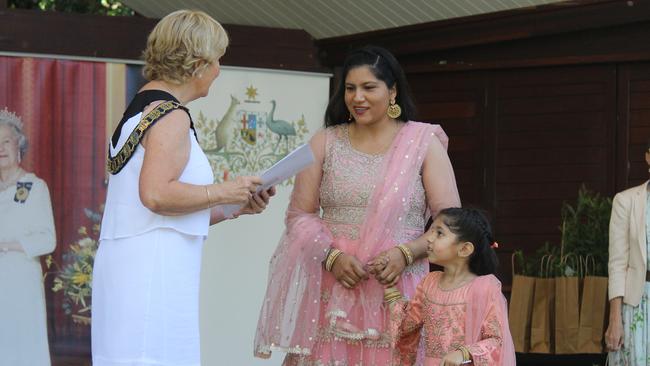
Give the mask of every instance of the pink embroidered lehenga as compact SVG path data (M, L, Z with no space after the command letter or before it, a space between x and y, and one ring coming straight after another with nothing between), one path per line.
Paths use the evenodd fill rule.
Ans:
M443 272L432 272L426 276L417 288L411 301L401 301L391 305L392 322L391 333L397 344L392 366L410 366L415 364L421 337L424 337L424 366L438 366L445 355L456 350L461 346L466 346L472 356L474 366L515 366L514 347L509 329L506 300L501 291L501 284L494 275L479 276L455 289L443 289L438 286Z
M350 144L347 125L331 127L315 135L310 144L318 162L297 177L286 219L286 230L271 261L267 291L260 315L255 343L255 355L266 358L275 350L288 352L284 365L386 366L390 363L394 342L389 333L389 313L383 302L383 287L372 277L352 290L344 288L321 265L329 248L335 247L366 263L383 251L421 236L428 216L443 208L460 205L453 171L446 152L447 137L439 126L409 121L402 126L389 151L382 155L369 155L355 150ZM407 296L412 295L418 283L428 272L427 260L419 260L405 270L397 287ZM428 155L427 167L434 167L423 172L423 162Z

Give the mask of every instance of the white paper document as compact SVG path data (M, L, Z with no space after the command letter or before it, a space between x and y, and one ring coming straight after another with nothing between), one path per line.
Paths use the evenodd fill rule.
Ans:
M280 183L294 176L314 162L314 156L309 144L303 144L287 155L261 174L262 185L258 187L257 192L260 192ZM226 218L231 218L242 206L232 205L222 205L218 206L222 211Z

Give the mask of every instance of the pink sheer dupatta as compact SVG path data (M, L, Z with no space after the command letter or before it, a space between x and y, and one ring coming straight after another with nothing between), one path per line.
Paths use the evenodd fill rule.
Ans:
M312 140L311 145L318 162L297 177L286 219L286 230L271 260L267 289L259 319L254 347L256 356L266 358L275 350L301 355L310 355L317 337L321 307L322 263L330 247L345 246L344 242L335 240L319 216L318 192L322 171L326 133L322 130ZM366 263L382 251L397 245L393 238L397 235L406 212L413 180L418 178L430 143L435 140L440 149L446 149L447 137L440 126L408 121L400 130L385 158L368 205L365 221L360 230L359 246L345 248L348 254L356 256L362 263ZM334 284L325 314L330 320L328 331L337 337L358 340L376 337L378 333L386 329L388 318L376 314L385 314L383 302L383 288L376 280L367 280L353 290L346 289L338 283ZM455 188L455 180L452 174L449 182Z
M469 300L466 317L465 332L465 345L473 345L481 339L481 329L484 324L484 320L489 312L496 314L497 322L500 326L501 342L501 348L499 354L500 360L497 366L512 366L516 365L515 351L513 342L509 328L507 302L501 291L501 283L495 276L491 275L477 277L474 281L468 295Z
M322 264L333 242L332 235L319 216L319 190L325 152L326 136L325 131L320 131L312 138L310 145L316 161L297 176L285 220L286 228L270 261L266 294L261 308L254 344L254 356L262 358L269 358L273 350L304 356L310 355L318 327L321 294Z
M436 137L446 150L447 137L439 126L409 121L400 131L384 161L379 179L374 183L374 189L367 208L365 220L361 228L359 238L352 246L343 240L332 245L355 257L362 263L367 263L380 253L396 246L395 237L402 237L400 230L408 208L408 201L414 186L412 182L418 179L430 144ZM331 294L325 316L330 320L330 331L335 337L352 340L375 339L387 329L389 317L370 314L388 314L384 310L383 298L384 286L372 279L361 283L351 290L336 282L331 290ZM404 290L400 281L398 288Z

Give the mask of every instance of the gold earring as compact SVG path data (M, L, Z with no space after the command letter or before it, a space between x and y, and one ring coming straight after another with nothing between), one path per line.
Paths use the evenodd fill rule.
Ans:
M352 114L350 113L349 112L348 122L352 122L353 120Z
M398 118L401 114L402 111L400 106L396 103L394 99L390 101L390 104L387 111L387 115L391 118L394 119Z

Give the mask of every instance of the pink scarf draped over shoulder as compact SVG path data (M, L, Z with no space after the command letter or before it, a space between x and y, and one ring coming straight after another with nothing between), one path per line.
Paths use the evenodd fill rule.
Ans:
M501 336L501 346L499 352L499 358L497 366L512 366L516 365L516 360L513 340L509 329L507 301L501 291L501 283L494 275L487 275L485 276L479 276L473 283L468 297L469 301L466 318L465 331L465 341L467 345L471 345L481 339L482 324L490 308L493 307L493 311L497 318L497 322L500 328L499 333Z
M267 358L276 350L304 356L310 355L317 337L321 308L321 287L323 271L322 263L329 249L338 245L319 215L318 194L324 156L326 133L321 131L312 138L311 146L317 159L317 163L298 176L285 221L286 229L270 262L267 289L263 302L254 343L254 352L256 357ZM448 138L440 126L416 122L408 122L402 126L391 147L385 156L367 206L365 219L360 229L359 242L373 244L360 246L354 254L361 263L366 263L381 252L396 245L393 239L401 227L400 223L406 212L413 180L417 179L430 144L436 137L446 151ZM347 327L337 334L345 338L346 333L355 339L369 338L388 327L387 318L370 315L384 312L383 303L383 287L376 281L366 281L355 290L348 290L338 283L334 284L326 311L333 328L343 323ZM356 305L363 304L363 316L347 319L347 311Z

